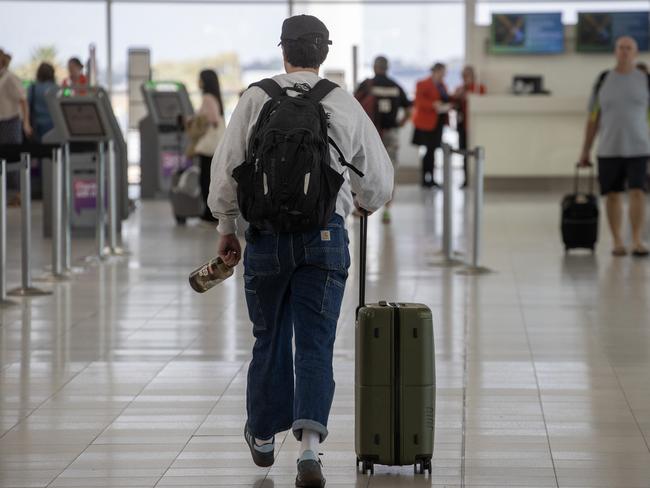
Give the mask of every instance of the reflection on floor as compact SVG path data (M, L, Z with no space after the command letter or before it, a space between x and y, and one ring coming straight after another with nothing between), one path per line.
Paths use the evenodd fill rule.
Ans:
M650 262L609 256L610 243L603 224L598 254L564 255L558 236L559 196L509 195L487 197L483 262L497 272L479 277L460 276L455 269L430 265L439 262L441 195L406 186L399 191L391 225L383 226L377 216L370 220L368 300L383 298L425 302L435 311L438 396L433 476L414 476L412 468L378 468L373 478L356 473L353 440L353 317L356 295L356 269L351 274L339 327L335 360L337 391L330 421L331 435L323 450L328 486L381 487L422 486L487 486L648 488L650 481L650 294ZM252 341L243 299L241 269L236 277L204 295L195 295L186 282L188 271L215 254L216 235L200 226L175 227L167 202L145 202L125 226L125 238L133 256L90 268L54 288L54 296L32 299L0 313L0 487L120 487L293 486L297 444L291 436L281 435L277 463L268 471L253 466L242 438L245 377ZM18 211L10 210L9 285L18 280ZM49 256L48 243L41 242L38 206L34 224L36 266L42 266ZM458 192L456 246L466 248L462 220L470 212ZM93 240L75 241L76 258L92 251ZM357 258L355 221L349 220L353 259Z

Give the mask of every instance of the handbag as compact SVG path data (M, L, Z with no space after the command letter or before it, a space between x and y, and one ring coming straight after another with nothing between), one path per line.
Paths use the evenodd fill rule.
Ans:
M218 125L209 125L206 130L196 143L194 147L194 153L203 156L213 156L217 148L223 137L225 130L225 125L222 120Z

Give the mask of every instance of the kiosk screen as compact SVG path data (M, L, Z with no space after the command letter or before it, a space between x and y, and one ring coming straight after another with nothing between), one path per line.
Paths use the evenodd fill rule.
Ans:
M100 118L97 105L93 102L66 102L61 105L63 115L69 132L71 137L96 137L100 138L105 137L106 133Z
M180 97L177 92L160 92L153 94L153 101L160 120L169 123L176 123L178 116L183 114Z

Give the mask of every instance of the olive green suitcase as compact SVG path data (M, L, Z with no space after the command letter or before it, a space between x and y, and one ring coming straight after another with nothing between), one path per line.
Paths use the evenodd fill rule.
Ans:
M431 471L431 460L433 453L435 402L435 378L434 345L432 313L428 307L422 304L381 302L365 305L365 253L367 230L367 218L362 216L361 246L360 305L357 311L356 333L355 388L355 451L363 473L373 473L375 464L396 466L413 465L416 472Z

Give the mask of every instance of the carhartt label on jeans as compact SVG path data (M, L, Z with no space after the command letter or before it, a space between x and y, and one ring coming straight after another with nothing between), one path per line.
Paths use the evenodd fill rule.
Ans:
M326 230L322 230L321 233L321 241L329 241L331 240L330 231Z

